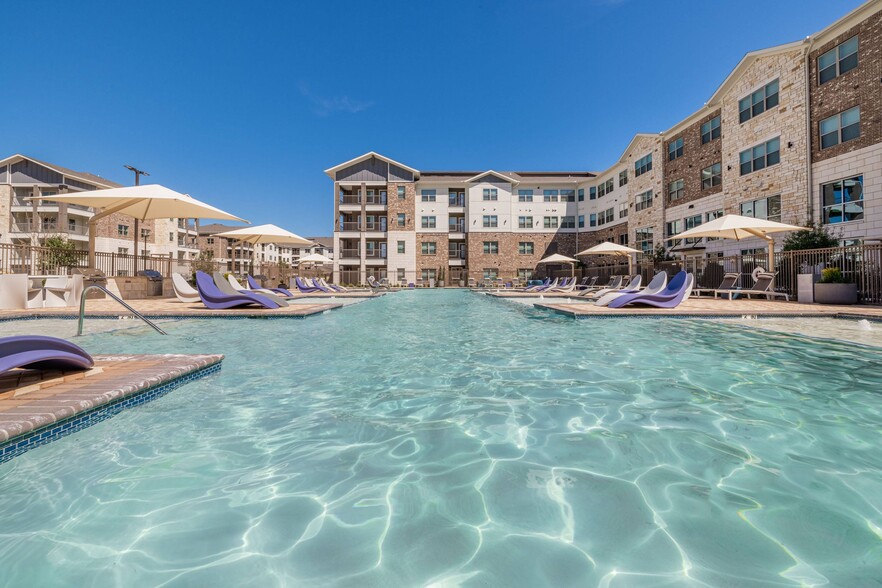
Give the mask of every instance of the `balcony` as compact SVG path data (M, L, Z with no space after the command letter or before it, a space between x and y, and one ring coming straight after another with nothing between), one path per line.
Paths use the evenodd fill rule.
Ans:
M465 207L465 194L450 194L448 198L448 203L449 207Z
M366 205L374 205L387 206L387 195L383 193L381 194L369 194L364 197L364 200L360 194L344 194L340 196L340 205L355 205L360 206L363 200Z
M365 254L366 259L386 259L386 249L368 249Z
M360 259L360 253L359 249L342 249L341 254L341 259Z
M464 248L458 248L452 247L448 249L448 255L450 260L452 261L456 259L462 259L462 260L466 259L466 252Z
M54 222L33 223L29 222L12 222L11 232L16 233L53 233L58 232L57 222L53 221Z

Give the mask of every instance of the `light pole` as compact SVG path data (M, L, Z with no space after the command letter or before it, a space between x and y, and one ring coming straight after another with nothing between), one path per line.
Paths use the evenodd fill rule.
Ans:
M139 219L135 217L134 222L134 274L137 274L138 245L139 225ZM140 175L148 176L150 175L148 172L138 169L130 165L124 165L125 168L131 171L135 174L135 186L140 186Z

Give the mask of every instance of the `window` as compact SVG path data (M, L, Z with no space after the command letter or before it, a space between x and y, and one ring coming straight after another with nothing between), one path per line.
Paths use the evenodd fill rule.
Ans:
M406 279L406 272L405 268L397 268L396 273L397 280L399 284L401 284L405 283Z
M683 230L683 221L679 219L666 222L666 237L672 237L682 232Z
M534 255L534 242L519 242L518 251L520 255Z
M496 280L498 276L498 270L495 268L485 268L481 271L483 271L483 280L487 281L492 280Z
M543 199L544 202L558 202L558 194L559 194L558 190L544 190L544 194Z
M745 175L772 165L779 163L780 159L780 141L778 137L765 143L744 151L740 152L740 175Z
M673 141L668 144L669 157L669 161L672 161L682 156L683 154L683 147L684 141L682 137L681 137Z
M499 252L498 241L483 241L483 254L498 254Z
M819 81L820 85L857 67L858 63L858 36L855 36L820 56L818 59Z
M578 228L584 228L585 226L585 216L583 215L579 215L578 218Z
M652 170L652 155L651 153L639 159L635 163L635 178L643 174Z
M589 187L589 199L591 200L595 200L597 196L596 193L596 187Z
M436 242L421 242L421 253L424 255L436 255Z
M518 191L518 202L533 202L533 189L524 189Z
M406 221L406 214L404 213L398 213L397 216L397 226L400 227L405 227Z
M652 206L653 195L652 190L649 190L644 192L637 195L635 199L635 211L639 211L643 210Z
M421 216L421 228L436 228L436 216Z
M743 123L778 105L779 97L779 83L777 79L739 100L739 122Z
M436 202L436 190L432 189L422 189L421 192L421 202Z
M589 223L590 227L596 227L597 225L597 214L591 213L589 219Z
M421 278L425 281L436 280L436 269L423 269L421 272Z
M670 201L674 201L683 197L685 192L683 179L679 179L674 181L669 184L669 197Z
M624 233L619 235L619 244L627 246L628 245L629 237L627 233Z
M702 124L700 128L701 136L701 144L705 144L720 137L721 133L720 120L720 116L718 116Z
M544 216L543 219L543 225L545 229L558 228L559 221L558 217L552 217Z
M575 228L575 216L561 216L561 222L560 227L563 228L571 228L569 229Z
M214 238L210 237L208 238L207 239L207 244L209 245L213 245L214 243Z
M405 199L406 197L406 190L405 186L398 186L397 189L398 199Z
M645 254L650 254L653 250L653 227L645 227L635 229L635 240L636 248L643 252Z
M781 218L781 199L780 195L776 195L767 198L750 201L742 203L740 207L742 217L743 216L766 219L780 222Z
M458 188L448 188L448 198L449 206L453 207L454 206L462 207L465 206L465 190Z
M406 245L405 241L403 241L399 240L398 242L397 240L397 253L402 254L406 253Z
M483 201L497 201L498 199L497 188L483 188Z
M561 202L576 202L575 195L575 190L571 189L560 189Z
M850 178L829 183L821 186L821 194L824 225L860 220L864 218L863 180L861 175Z
M715 211L709 212L705 214L705 222L709 222L716 219L721 217L725 214L724 210L717 210ZM718 240L720 238L714 237L706 237L705 240L710 241Z
M518 228L525 229L529 228L533 228L533 216L519 216L518 221Z
M696 227L700 226L702 223L702 214L691 216L684 219L685 230L689 230ZM699 241L701 238L686 238L686 244L693 244Z
M129 249L126 247L118 247L118 249L117 253L121 255L128 255Z
M601 226L607 223L613 222L615 218L615 212L614 207L611 207L598 214L597 226Z
M495 215L484 215L482 221L483 219L483 228L494 228L498 226L498 217Z
M140 231L140 235L141 239L149 239L150 235L150 229L145 228L141 228Z
M612 192L614 188L614 182L611 178L599 186L599 190L598 197L601 197L607 194Z
M580 188L579 190L578 188L578 201L580 202L584 201L584 188Z
M821 149L823 149L858 138L860 135L860 107L858 106L821 121L819 125Z
M702 190L721 185L722 181L722 170L721 163L716 163L709 167L702 170L701 173L701 180Z
M173 242L174 240L174 233L169 232L169 242ZM69 230L75 230L75 223L71 222L71 227L73 227Z
M618 214L618 218L626 218L628 215L628 203L622 203L620 204L619 205Z
M532 279L533 273L532 268L520 268L517 270L519 281L526 282Z
M621 187L627 184L628 182L628 177L627 170L625 170L619 173L619 187Z
M128 229L129 229L128 225L118 224L118 236L128 236Z

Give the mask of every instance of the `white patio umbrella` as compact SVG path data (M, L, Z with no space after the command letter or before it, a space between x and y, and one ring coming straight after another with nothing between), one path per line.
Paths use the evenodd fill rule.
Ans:
M299 259L298 263L301 264L305 263L322 264L332 263L333 260L321 254L316 253L314 254L307 255Z
M603 242L576 254L577 256L586 255L617 256L626 256L628 261L628 273L632 274L632 259L631 255L634 253L640 253L641 251L622 245L610 242Z
M91 266L95 267L95 242L97 221L113 213L120 213L141 220L164 218L203 218L249 222L184 194L156 184L145 185L61 194L28 199L49 199L54 201L102 209L89 220L89 258ZM136 260L138 251L138 235L134 234Z
M758 237L768 241L768 272L774 272L774 239L769 235L780 232L807 230L803 227L758 218L748 217L737 215L725 215L714 220L668 238L667 240L704 237L713 237L739 240L747 238Z
M252 253L252 260L254 266L257 253L257 245L273 243L278 244L309 246L313 245L313 242L291 232L272 224L261 225L241 228L214 234L216 236L239 240L244 243L249 243L255 246Z
M575 275L574 274L574 265L579 261L576 259L568 257L558 254L553 254L543 259L538 262L540 264L552 263L556 264L565 263L571 263L571 276Z

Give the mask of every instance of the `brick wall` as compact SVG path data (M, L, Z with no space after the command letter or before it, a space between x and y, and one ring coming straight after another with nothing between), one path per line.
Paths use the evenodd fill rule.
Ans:
M686 127L678 134L665 138L665 145L662 153L664 172L664 195L667 207L675 203L670 200L668 187L670 183L683 178L685 187L684 196L674 201L677 205L694 201L721 191L722 185L702 190L701 171L722 160L722 139L718 138L702 145L701 140L701 125L721 114L718 109ZM670 162L668 158L668 144L682 137L684 142L683 155Z
M387 192L388 216L387 221L389 229L411 231L415 230L415 183L389 183L387 186ZM406 214L406 227L400 227L397 224L397 217L400 212ZM402 200L398 198L398 185L404 185L406 198Z
M811 52L809 56L809 72L810 84L812 161L818 162L882 142L882 11L874 15ZM819 124L821 120L858 105L861 111L860 138L820 150ZM859 35L858 52L858 67L819 86L818 57L857 34Z
M423 269L435 269L437 274L438 270L445 269L445 274L449 273L448 268L449 263L448 244L449 240L448 233L435 232L437 233L416 233L416 268L418 278L421 274ZM422 243L427 243L430 242L436 242L436 253L433 255L424 255L421 253L422 249Z
M653 190L653 203L650 208L637 212L635 207L629 207L629 244L636 248L635 232L637 228L653 227L655 244L661 242L664 219L664 196L667 190L664 185L663 158L666 154L662 140L656 136L638 137L625 159L629 164L629 188L632 205L638 195L648 190ZM638 177L634 177L634 162L651 151L653 155L653 169L649 172L643 174Z
M538 273L543 272L543 267L537 263L543 258L555 253L571 257L577 252L577 233L520 233L471 233L467 234L468 250L468 277L481 280L484 268L497 268L499 277L508 278L516 276L519 269L531 269ZM499 245L499 254L483 254L483 241L497 241ZM534 254L530 255L520 255L519 250L519 242L532 242Z

